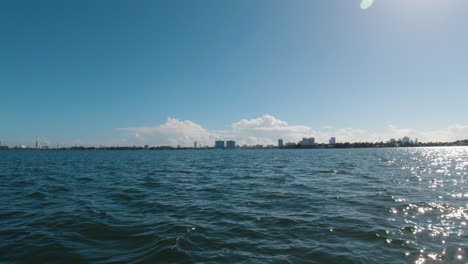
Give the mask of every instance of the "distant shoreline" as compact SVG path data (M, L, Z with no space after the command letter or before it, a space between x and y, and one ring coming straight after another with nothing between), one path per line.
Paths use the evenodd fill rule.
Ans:
M256 146L247 146L232 148L226 148L204 147L200 148L186 147L182 147L160 146L156 147L126 146L98 147L87 147L81 146L67 147L51 148L47 147L37 148L28 148L0 146L0 150L14 150L29 151L34 150L39 151L50 150L54 151L75 150L86 150L90 151L95 150L122 150L145 151L168 150L213 150L224 149L228 150L235 149L243 150L256 149L344 149L367 148L407 148L430 147L451 147L468 146L468 140L461 140L463 141L449 142L412 143L402 144L385 142L375 143L366 142L348 143L338 143L333 145L327 144L317 144L305 146L301 145L279 147L275 146L262 147Z

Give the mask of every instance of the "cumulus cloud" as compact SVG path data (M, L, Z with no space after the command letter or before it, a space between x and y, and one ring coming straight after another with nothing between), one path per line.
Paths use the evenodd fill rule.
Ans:
M285 128L289 127L287 122L277 119L273 116L269 115L265 115L263 116L258 118L252 119L243 119L238 122L232 124L231 127L238 130L241 129L274 129Z
M307 126L294 126L290 125L285 121L280 120L270 115L265 115L261 117L253 119L243 119L231 125L231 131L227 132L235 136L241 144L253 145L254 144L275 144L278 138L282 138L286 141L290 141L294 142L297 141L303 137L313 137L316 133L313 129Z
M158 126L148 127L139 127L121 128L118 130L129 132L134 138L137 143L143 143L175 146L173 145L191 146L195 140L201 144L207 144L212 145L213 136L211 132L199 125L191 121L180 121L174 118L168 118L166 123Z
M188 120L183 121L173 118L168 118L165 123L157 126L120 128L119 130L124 131L126 135L125 141L134 144L168 145L173 146L179 145L184 146L192 146L195 140L200 145L212 146L215 140L220 139L226 140L230 139L235 140L240 145L250 145L259 144L266 145L275 144L280 137L286 142L296 142L305 137L315 137L317 142L328 142L328 139L332 136L336 137L338 142L350 142L369 141L373 142L386 141L391 138L401 138L405 136L416 138L421 142L434 141L451 141L468 138L468 126L458 125L451 126L445 130L435 131L421 131L409 128L401 128L391 125L384 132L376 133L363 129L347 128L325 127L318 129L303 125L290 125L285 121L277 118L271 115L265 115L260 117L251 119L243 119L230 125L228 129L224 130L210 130L205 128L198 124Z

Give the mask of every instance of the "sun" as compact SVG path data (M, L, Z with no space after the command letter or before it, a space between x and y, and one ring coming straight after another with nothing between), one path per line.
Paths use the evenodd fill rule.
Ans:
M370 8L372 5L374 1L375 0L361 0L361 6L360 4L361 9L365 10L366 9Z

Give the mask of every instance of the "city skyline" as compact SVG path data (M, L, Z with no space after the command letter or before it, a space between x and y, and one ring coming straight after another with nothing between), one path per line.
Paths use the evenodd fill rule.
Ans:
M148 145L140 146L135 145L131 146L60 146L58 143L56 146L42 145L37 141L34 147L22 145L14 146L3 145L0 140L0 150L7 150L11 149L16 150L181 150L232 149L313 149L336 148L340 149L347 148L387 148L410 147L453 147L468 146L468 140L459 140L451 142L421 142L417 139L412 139L406 136L398 139L392 138L385 142L336 142L336 137L331 137L328 143L315 142L315 137L303 138L298 142L288 142L284 144L282 139L278 139L277 145L263 145L259 144L253 145L239 145L233 140L216 140L212 146L207 146L198 145L195 140L193 147L181 146L182 145L172 146L163 145L159 146L152 146Z
M396 140L407 138L417 139L421 143L434 142L453 142L459 140L466 140L468 136L466 127L460 126L449 127L446 131L433 131L427 132L395 127L390 125L386 131L381 133L349 128L339 128L327 127L319 129L298 125L291 125L270 115L265 115L258 118L241 120L230 125L229 129L212 131L188 120L183 121L169 118L167 122L159 126L149 127L119 128L123 140L92 142L94 143L76 141L71 143L55 141L46 137L41 137L22 142L9 141L4 138L0 138L6 145L15 146L25 146L32 147L40 145L47 146L91 146L96 147L101 146L140 146L149 145L153 146L192 147L195 143L199 146L211 146L218 140L224 141L233 140L239 145L247 145L251 146L260 145L277 145L279 138L285 143L304 141L312 138L311 144L331 144L331 140L337 143L374 142L387 142L392 139Z
M468 62L468 36L465 32L468 22L465 18L468 4L465 0L372 1L350 0L310 1L302 0L291 2L271 0L225 2L209 0L202 5L195 2L152 1L126 2L84 0L76 3L47 0L39 2L27 0L21 3L10 1L2 5L0 16L5 22L0 24L2 47L0 51L0 81L2 101L0 105L0 138L8 145L34 144L36 140L64 145L101 145L166 144L192 146L194 141L202 142L226 136L247 144L273 144L284 132L285 142L312 136L325 143L332 135L343 141L385 141L392 137L412 136L423 142L464 140L468 137L468 110L464 98L468 98Z

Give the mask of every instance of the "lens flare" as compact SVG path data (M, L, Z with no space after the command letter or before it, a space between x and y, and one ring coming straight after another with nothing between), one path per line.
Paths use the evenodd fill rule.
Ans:
M364 10L370 8L372 5L374 1L375 0L362 0L361 3L360 7Z

